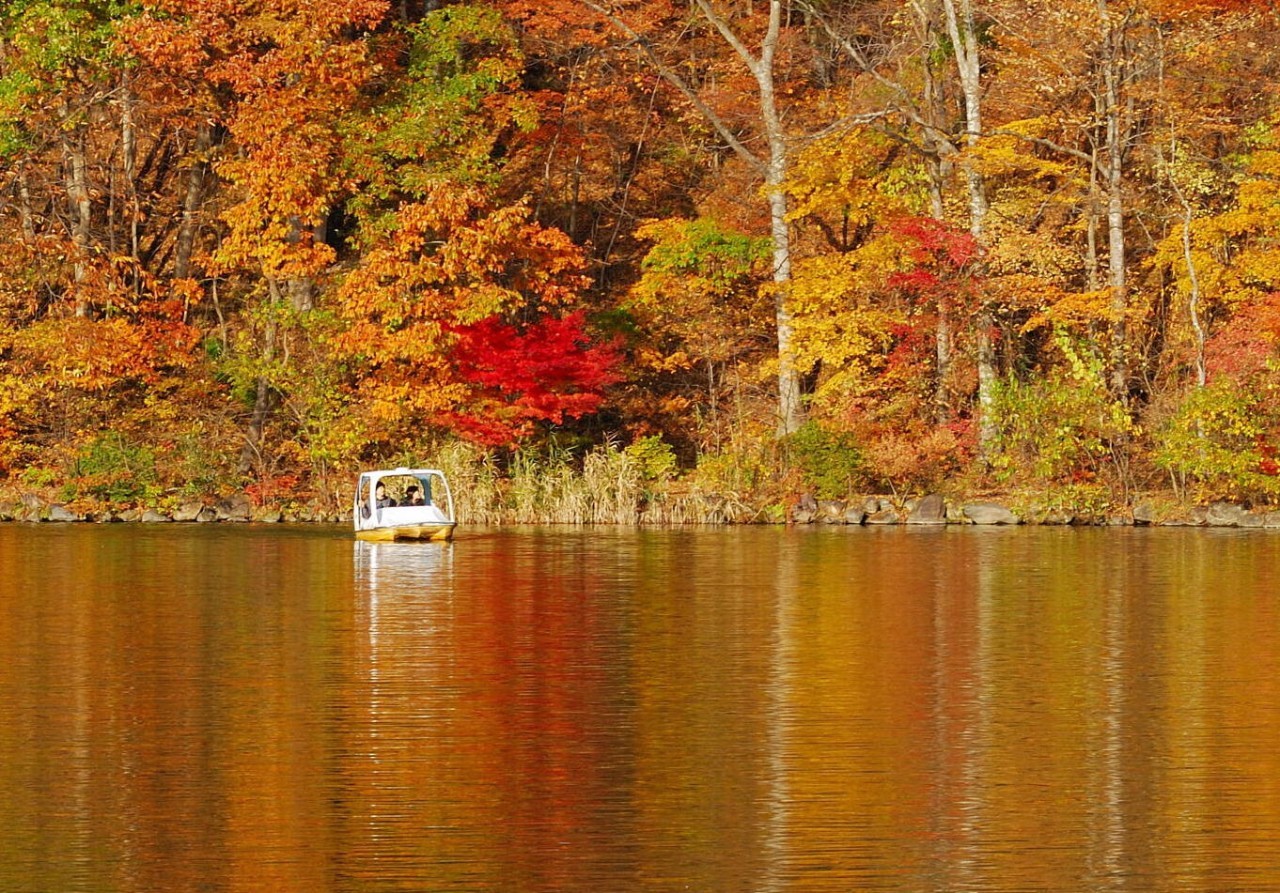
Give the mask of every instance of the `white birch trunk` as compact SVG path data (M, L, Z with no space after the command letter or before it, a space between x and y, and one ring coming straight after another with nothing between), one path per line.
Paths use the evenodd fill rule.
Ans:
M1128 297L1124 224L1125 214L1123 187L1125 130L1120 96L1122 75L1123 29L1116 26L1112 19L1107 0L1098 0L1097 6L1102 34L1102 65L1105 136L1108 242L1108 283L1111 293L1110 309L1111 313L1110 353L1111 357L1111 383L1114 393L1122 397L1127 393L1129 373L1126 354Z
M965 110L965 143L970 149L978 144L982 130L982 103L980 58L971 0L942 0L949 37L953 45ZM994 391L997 380L993 335L994 321L990 306L984 296L977 316L975 337L978 387L979 450L984 459L989 459L994 445L997 429L993 413ZM979 246L984 246L986 241L985 219L988 205L983 177L969 159L963 162L969 199L970 231Z
M752 67L759 87L762 119L769 147L766 181L770 213L770 228L773 247L773 278L775 289L775 317L778 359L779 433L784 436L795 432L804 422L800 377L795 358L793 317L790 308L790 284L792 276L790 231L785 183L788 171L788 147L783 125L777 108L774 81L774 58L779 40L782 9L781 0L770 0L770 25L762 46L760 57Z
M691 0L691 8L696 8L740 58L756 81L759 93L760 123L769 152L764 158L751 150L675 69L663 62L646 40L627 23L614 4L596 0L581 0L583 5L604 17L644 55L663 79L676 88L705 119L735 153L765 178L773 251L778 373L778 430L782 436L796 431L804 421L800 377L795 358L793 319L790 308L791 254L790 228L787 220L788 202L784 187L788 169L788 146L785 130L777 105L774 80L775 56L780 40L783 17L783 0L769 0L769 22L757 54L746 46L725 17L707 0Z

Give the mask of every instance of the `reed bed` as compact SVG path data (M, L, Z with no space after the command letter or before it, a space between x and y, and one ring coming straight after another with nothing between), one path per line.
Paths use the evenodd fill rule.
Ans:
M449 477L460 523L471 524L668 525L749 523L763 519L763 511L735 494L706 493L677 480L673 473L656 474L643 453L608 444L594 448L579 459L568 451L560 450L544 455L517 453L503 469L488 455L483 455L457 442L443 449L434 461Z

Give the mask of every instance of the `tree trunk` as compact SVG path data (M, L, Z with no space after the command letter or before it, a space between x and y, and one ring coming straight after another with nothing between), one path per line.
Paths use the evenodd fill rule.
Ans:
M242 474L251 471L255 464L261 465L263 435L266 423L281 403L283 396L277 386L265 377L259 377L256 383L255 403L247 428L238 468ZM287 301L291 309L297 313L304 314L314 310L315 282L311 277L280 281L268 278L267 283L271 300L276 303ZM275 359L278 347L283 349L283 361L286 365L290 362L289 333L287 329L282 333L274 316L268 323L263 336L262 359L268 363ZM319 240L324 238L325 231L322 223L309 236ZM302 238L300 224L295 236Z
M137 190L137 129L134 117L135 99L132 92L132 82L127 70L122 76L120 94L121 116L120 121L121 143L121 164L124 183L124 210L127 220L128 255L132 262L131 270L132 286L135 296L142 292L142 279L140 241L140 231L143 213Z
M245 433L245 437L238 465L238 471L242 474L247 474L260 464L265 425L279 403L279 395L266 377L260 375L256 382L255 401ZM262 360L268 363L274 359L277 339L277 325L275 319L270 319L267 324L263 339ZM273 293L278 291L273 285Z
M982 131L982 100L979 49L971 0L942 0L948 32L953 46L964 103L965 117L965 144L971 148L977 145ZM993 414L994 393L997 377L994 339L994 320L991 306L984 295L975 322L975 335L978 389L979 449L984 460L990 460L998 429ZM985 218L988 206L983 176L969 161L963 161L969 200L970 232L980 247L986 243Z
M36 234L27 166L26 162L19 162L17 169L18 204L21 227L24 238L28 243L34 243Z
M270 385L265 378L258 378L256 385L255 402L245 434L245 442L242 448L238 466L239 474L246 474L253 470L261 458L261 448L266 422L279 404L279 395Z
M931 217L941 222L946 221L944 186L950 166L949 157L955 154L955 147L939 136L944 130L946 115L943 96L932 65L928 58L936 51L938 34L934 18L922 4L913 4L926 55L923 67L923 82L921 143L925 153L925 163L928 175L928 191ZM953 340L950 308L944 296L939 296L935 333L935 356L934 413L937 424L944 424L951 419L951 393L950 382L953 359Z
M1120 97L1123 59L1124 29L1112 21L1107 0L1099 0L1097 5L1102 33L1102 68L1105 128L1105 139L1108 240L1108 283L1111 293L1111 327L1110 344L1112 389L1117 396L1127 394L1129 377L1126 353L1127 282L1125 256L1123 175L1125 131Z
M65 187L68 199L70 215L70 231L74 254L74 299L76 316L87 316L90 308L85 283L88 276L88 266L92 226L92 205L88 184L87 161L85 155L85 134L83 126L78 126L63 136L62 143L65 173Z
M788 148L784 128L777 108L774 81L774 59L779 39L782 8L781 0L771 0L769 29L762 44L760 57L752 68L759 87L762 118L770 151L766 179L769 202L774 264L775 314L778 360L779 414L779 434L784 436L798 431L804 420L800 376L795 357L793 340L794 329L790 303L790 284L792 276L790 232L785 184L788 170Z
M793 320L789 305L791 272L789 226L787 219L787 200L780 187L771 191L770 205L773 242L775 297L775 315L778 357L779 415L779 434L784 436L797 431L804 422L800 377L795 358L793 339L794 333Z
M292 309L299 313L307 313L314 309L315 289L315 281L311 276L284 281L284 292ZM316 224L310 232L303 232L301 220L295 220L293 238L294 242L302 242L305 238L313 244L322 243L326 236L326 227L323 221ZM270 282L272 295L278 300L280 295L276 283Z
M141 209L139 204L136 187L137 151L137 133L133 115L134 103L129 76L125 73L121 91L121 158L127 196L127 204L129 243L130 256L136 264L139 258L139 230Z
M1192 207L1180 190L1178 196L1184 208L1184 218L1182 232L1182 243L1185 261L1187 265L1189 282L1189 293L1188 310L1194 339L1196 380L1197 386L1203 388L1207 383L1206 352L1206 337L1200 314L1200 306L1201 292L1198 272L1192 248L1191 230L1193 219Z
M213 129L208 123L201 123L197 130L191 164L187 170L185 193L183 197L180 223L176 239L174 278L187 279L191 274L191 262L199 225L199 212L203 201L205 186L209 173L209 160L207 156L213 144Z
M768 148L767 158L759 156L741 140L736 132L705 102L676 69L664 63L639 33L617 14L612 5L590 0L579 0L582 4L600 15L631 40L634 47L648 59L660 76L679 91L725 141L727 145L765 179L770 216L770 231L774 256L775 318L778 358L778 429L781 436L798 430L804 419L801 392L801 379L794 354L792 314L790 308L791 255L790 232L787 220L788 199L783 188L788 168L788 148L784 126L777 108L774 81L774 59L780 40L783 17L783 0L770 0L768 26L761 40L759 56L752 52L709 0L691 0L692 7L697 8L744 63L755 79L759 90L760 122Z
M1100 288L1098 252L1098 237L1100 218L1100 195L1097 178L1098 168L1098 154L1095 149L1091 164L1089 190L1087 198L1086 249L1085 259L1087 282L1087 289L1092 292Z

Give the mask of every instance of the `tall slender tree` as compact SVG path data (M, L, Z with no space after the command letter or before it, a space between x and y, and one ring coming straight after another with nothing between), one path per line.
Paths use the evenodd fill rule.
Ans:
M753 123L765 150L752 149L753 137L742 134L685 73L689 59L681 59L669 40L661 39L625 14L624 4L578 0L610 23L692 106L725 144L763 180L773 254L773 281L777 353L778 431L783 435L797 431L804 419L801 380L795 357L793 313L790 304L790 284L792 276L792 249L786 185L793 136L787 132L779 89L779 54L783 39L785 4L780 0L769 0L763 17L752 5L737 9L707 0L694 0L692 10L699 19L717 35L745 69L754 85L756 106Z

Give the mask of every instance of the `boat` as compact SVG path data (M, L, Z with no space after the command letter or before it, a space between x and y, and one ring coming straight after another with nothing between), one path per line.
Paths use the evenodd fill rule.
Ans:
M353 505L353 523L356 537L361 540L375 541L418 540L451 541L456 524L453 500L446 477L442 471L436 469L402 468L362 472L358 478Z

